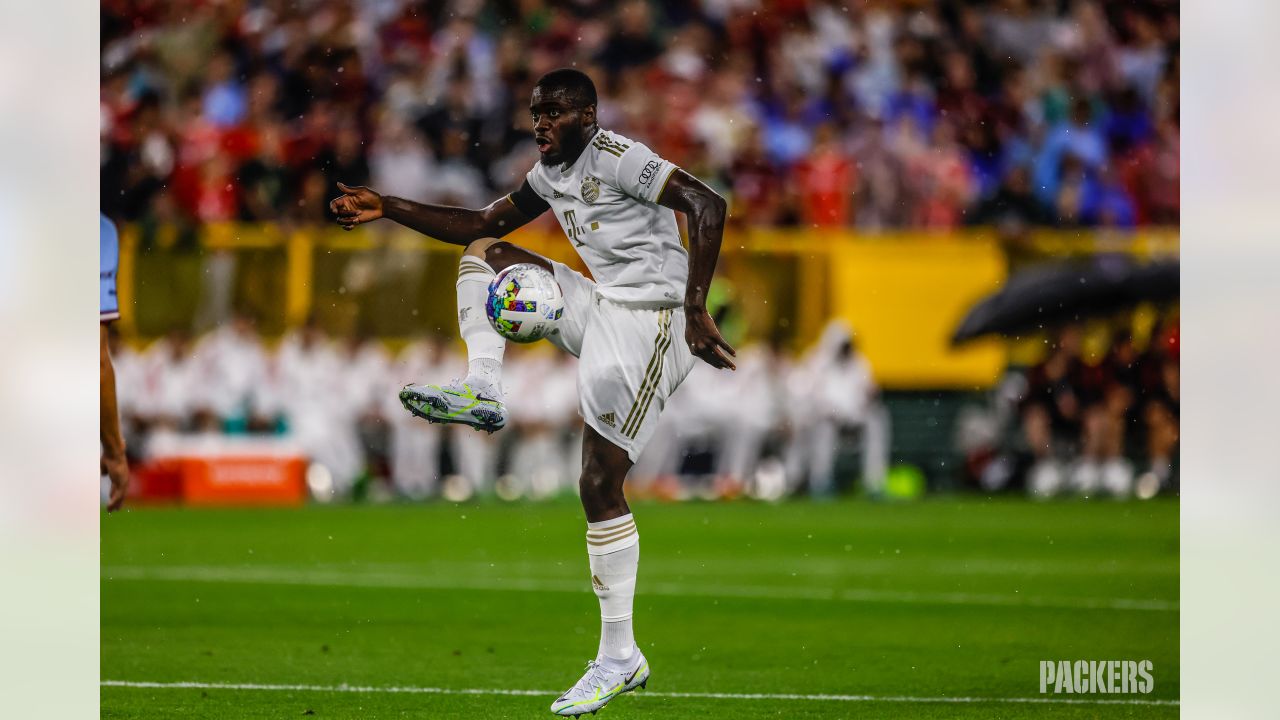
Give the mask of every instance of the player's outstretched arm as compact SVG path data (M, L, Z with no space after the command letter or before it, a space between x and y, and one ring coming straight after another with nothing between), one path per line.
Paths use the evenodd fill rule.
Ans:
M719 194L683 170L675 169L657 201L660 204L685 214L688 220L690 260L689 277L684 305L686 317L686 340L692 353L714 367L736 369L732 359L737 353L723 338L706 308L707 293L718 258L727 210L727 203Z
M330 208L341 226L346 230L384 217L415 231L450 244L466 245L477 239L492 237L502 237L533 219L520 210L506 197L498 199L485 208L479 210L419 203L391 196L382 196L368 187L337 184L342 195L331 201Z

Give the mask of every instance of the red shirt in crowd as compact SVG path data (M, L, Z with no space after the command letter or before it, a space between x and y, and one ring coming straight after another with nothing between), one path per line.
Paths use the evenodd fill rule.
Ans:
M793 171L795 187L799 194L801 215L806 224L812 226L844 226L850 224L852 212L851 196L857 183L856 166L850 157L832 143L818 148L810 155L796 165Z

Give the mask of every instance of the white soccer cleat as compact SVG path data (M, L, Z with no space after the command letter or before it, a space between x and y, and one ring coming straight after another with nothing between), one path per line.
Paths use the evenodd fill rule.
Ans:
M500 391L491 386L472 385L464 379L453 381L446 385L406 385L399 394L402 405L414 415L434 423L456 423L469 425L476 429L491 433L505 426L507 414Z
M587 663L587 671L579 681L552 704L551 711L558 716L575 717L589 713L594 714L614 698L623 693L646 686L651 671L647 660L636 648L633 667L624 671L613 669L593 660Z

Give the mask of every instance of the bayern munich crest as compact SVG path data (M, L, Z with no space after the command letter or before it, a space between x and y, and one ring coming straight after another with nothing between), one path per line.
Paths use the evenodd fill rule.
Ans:
M595 202L600 197L600 187L599 182L595 177L588 176L582 182L580 190L581 199L586 203L590 204Z

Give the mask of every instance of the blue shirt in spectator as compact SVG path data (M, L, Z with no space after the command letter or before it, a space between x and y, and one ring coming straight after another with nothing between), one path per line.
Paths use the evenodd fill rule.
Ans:
M247 114L248 108L247 94L244 87L232 81L226 81L213 86L206 93L203 99L202 111L205 118L215 125L221 127L231 127L239 124Z
M1076 156L1091 171L1105 166L1107 159L1106 142L1101 132L1090 125L1082 125L1068 121L1057 124L1050 129L1034 161L1035 191L1043 202L1051 203L1056 196L1059 186L1062 160L1068 154Z
M1151 137L1154 129L1150 115L1142 108L1128 110L1117 108L1109 113L1107 119L1107 135L1113 149L1119 153L1145 141Z
M100 322L106 322L117 319L120 315L119 310L116 279L118 270L119 254L118 236L115 225L104 215L100 214Z
M889 125L896 125L903 117L910 117L923 135L927 136L932 132L935 118L935 107L932 99L920 92L912 89L905 89L890 97L886 108L885 119Z
M1136 207L1125 189L1113 181L1094 179L1085 184L1081 200L1081 214L1085 223L1125 228L1133 228L1136 224Z

